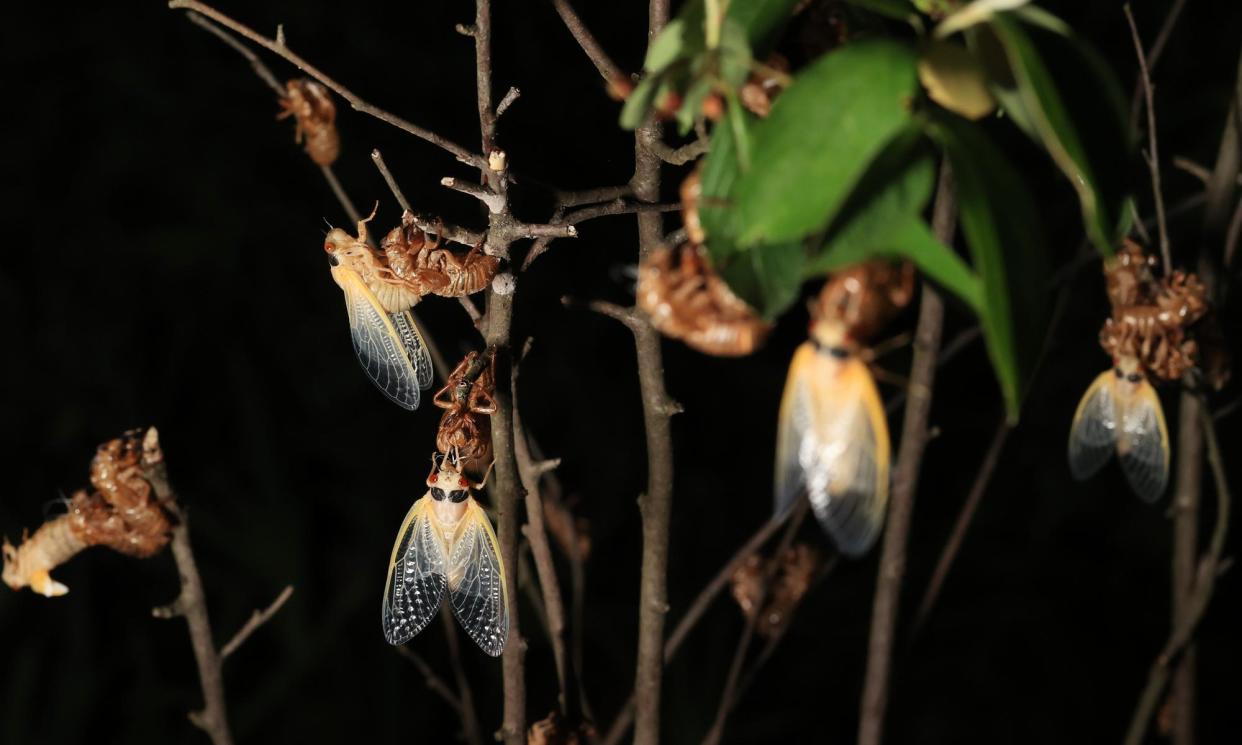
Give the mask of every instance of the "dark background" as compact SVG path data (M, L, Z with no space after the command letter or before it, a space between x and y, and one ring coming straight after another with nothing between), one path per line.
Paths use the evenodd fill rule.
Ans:
M3 33L5 206L9 236L0 269L4 385L0 387L0 531L15 539L83 484L94 445L136 425L159 425L175 485L187 505L216 635L221 641L290 582L294 599L226 665L226 689L238 742L453 741L456 718L379 634L381 580L395 531L425 474L439 411L404 412L386 402L357 369L340 300L319 247L325 222L348 223L318 171L297 148L271 94L239 56L156 1L139 4L28 5ZM1069 480L1064 442L1076 399L1107 362L1094 340L1107 308L1095 261L1071 277L1065 312L1027 406L933 616L917 640L900 635L888 741L932 743L1119 742L1150 663L1168 631L1169 502L1146 506L1130 495L1114 465L1087 484ZM621 216L585 225L579 241L558 243L520 282L516 330L537 340L523 369L521 399L528 426L546 454L564 458L559 477L576 511L590 521L593 552L587 568L585 683L603 729L633 685L640 524L634 498L646 483L642 425L631 338L620 324L560 304L561 295L628 302L624 268L635 261L635 220ZM138 561L95 548L56 572L73 592L56 600L0 589L0 741L7 743L207 742L184 718L201 701L184 624L150 617L178 591L170 557ZM776 411L789 355L805 333L805 313L790 312L763 351L741 361L711 359L666 342L666 386L687 411L674 419L676 477L669 579L672 624L707 579L768 514ZM226 3L224 10L270 34L282 22L290 44L366 99L475 148L473 46L452 25L473 20L473 3ZM547 2L496 2L496 91L523 90L502 124L501 143L520 172L568 188L622 183L632 171L632 137L615 126L617 108ZM730 719L729 743L849 741L854 737L876 565L874 556L842 565L808 597L787 637ZM998 421L1002 404L978 341L941 369L911 541L904 609L913 610ZM1199 182L1166 164L1173 154L1213 161L1242 38L1234 3L1191 2L1155 75L1169 202L1195 194ZM442 175L473 175L437 149L342 106L340 178L360 206L379 199L382 230L400 214L367 156L379 146L415 206L476 227L482 223L473 201L437 186ZM743 618L728 599L718 601L665 674L664 729L668 743L696 743L709 726ZM1238 742L1242 613L1235 573L1225 574L1199 636L1201 742ZM1023 166L1040 201L1058 266L1077 254L1082 232L1071 188L1033 146L1000 125L995 134ZM1130 93L1136 67L1119 2L1050 4L1104 52ZM640 66L647 4L578 2L586 20L626 70ZM427 331L453 359L481 343L455 302L434 298L417 307ZM556 705L550 646L524 605L531 721ZM485 733L500 726L500 664L464 646ZM444 672L443 629L436 623L410 645ZM1136 2L1135 13L1149 43L1169 3ZM1178 255L1191 251L1199 216L1194 210L1172 224ZM1133 180L1143 215L1151 214L1148 183L1136 156ZM1220 422L1225 452L1237 452L1240 416ZM962 309L951 307L946 339L971 323ZM827 540L809 525L800 538L827 551ZM904 373L908 348L880 362ZM529 220L547 217L537 200L523 207ZM1176 395L1165 391L1166 416L1176 423ZM681 171L667 170L669 198ZM910 329L910 311L890 331ZM292 68L268 59L283 78Z

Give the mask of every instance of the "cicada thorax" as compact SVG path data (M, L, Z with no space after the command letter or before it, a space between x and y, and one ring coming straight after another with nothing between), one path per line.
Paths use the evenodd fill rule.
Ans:
M364 222L359 222L359 236L351 236L341 228L333 228L326 237L324 246L335 267L340 267L353 271L373 294L385 312L392 314L407 310L417 304L425 294L420 286L399 276L390 265L387 254L372 248L366 241Z
M316 164L323 166L331 165L339 156L340 146L339 134L335 126L335 106L327 89L316 81L304 78L289 80L286 85L286 94L279 102L282 108L279 119L292 116L296 119L295 142L304 145L305 151Z

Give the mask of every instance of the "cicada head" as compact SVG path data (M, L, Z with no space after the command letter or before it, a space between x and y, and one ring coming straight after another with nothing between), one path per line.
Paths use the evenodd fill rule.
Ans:
M434 499L438 501L448 500L455 503L464 501L477 486L463 473L460 458L455 448L448 454L433 453L432 462L432 467L426 482Z
M1146 380L1146 375L1138 358L1124 353L1115 359L1114 372L1118 380L1118 390L1122 395L1133 394Z

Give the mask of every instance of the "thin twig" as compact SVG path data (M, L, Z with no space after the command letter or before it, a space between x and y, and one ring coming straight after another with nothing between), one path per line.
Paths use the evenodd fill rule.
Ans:
M1162 194L1160 167L1153 91L1146 59L1140 36L1128 3L1123 6L1123 11L1130 29L1132 39L1138 60L1146 105L1149 151L1147 160L1151 177L1152 187L1155 202L1159 242L1165 276L1171 275L1172 263L1165 210Z
M780 519L763 522L755 533L733 553L720 569L695 597L668 637L664 649L664 663L669 664L689 634L703 617L717 596L727 587L736 568L748 557L757 551L784 525L790 513L786 513ZM634 720L634 696L632 692L629 698L601 741L601 745L617 745L627 732Z
M555 215L550 222L555 225L565 224L575 225L600 217L651 212L671 212L680 209L679 204L664 204L628 203L623 199L619 198L610 202L581 208L565 214ZM526 271L534 261L547 251L554 237L548 236L535 241L522 262L521 270Z
M286 93L285 87L256 54L234 37L200 14L191 11L186 14L189 20L217 37L244 57L251 65L257 76L264 82L280 97L284 97Z
M458 226L446 224L438 220L420 215L414 211L400 188L378 149L373 149L371 155L372 160L404 213L409 213L416 226L425 231L462 245L473 247L483 240L482 235Z
M457 712L460 717L462 711L461 702L453 692L449 685L438 676L430 665L418 654L406 646L396 646L396 650L398 654L412 663L418 670L423 677L428 689L439 696Z
M727 718L732 709L744 662L759 621L764 614L764 610L771 586L780 568L780 561L790 546L808 511L809 505L807 499L800 499L796 509L775 552L765 568L760 584L760 591L755 602L754 613L748 616L746 624L738 640L722 692L713 724L702 741L703 745L719 745Z
M958 552L983 496L986 492L1011 428L1003 414L997 430L980 466L967 498L960 511L951 534L942 551L930 581L918 608L910 632L911 638L917 636L936 601L949 571Z
M710 147L710 141L705 138L697 138L696 140L678 147L672 147L658 139L648 141L643 144L665 163L677 166L691 162L707 152Z
M1148 63L1148 75L1153 73L1185 5L1186 0L1175 0L1167 13L1155 40L1146 55ZM1130 114L1130 129L1136 129L1142 105L1143 85L1142 80L1136 80L1132 94Z
M222 663L232 654L260 627L273 617L291 597L295 588L290 585L285 587L267 608L262 610L255 610L250 618L219 651L219 656Z
M1193 590L1177 620L1164 646L1152 666L1146 686L1141 694L1125 738L1125 745L1141 745L1144 741L1148 725L1159 704L1169 677L1170 670L1193 640L1195 632L1209 605L1221 566L1232 501L1222 455L1212 418L1203 405L1199 411L1199 422L1207 448L1207 457L1214 477L1217 505L1214 528L1208 549L1198 563Z
M235 32L285 59L348 101L353 109L369 115L405 131L452 154L460 161L476 167L486 167L486 158L472 153L448 139L377 107L365 101L338 82L324 73L287 47L281 34L275 39L266 37L210 6L196 0L170 0L169 7L173 9L183 9L196 12Z
M570 208L584 205L609 202L633 195L633 187L629 184L615 186L600 187L578 190L555 190L554 196L557 206L564 208Z
M859 745L879 745L887 706L898 605L906 558L906 547L923 453L930 436L928 424L937 359L943 327L944 304L937 292L924 282L916 332L908 393L899 452L896 460L888 515L880 561L869 642L867 668L860 712ZM952 176L947 161L942 163L932 221L933 232L943 244L952 245L956 224L956 201Z
M623 97L628 91L630 80L614 63L585 25L567 0L553 0L554 7L571 34L608 85L610 91L614 96Z

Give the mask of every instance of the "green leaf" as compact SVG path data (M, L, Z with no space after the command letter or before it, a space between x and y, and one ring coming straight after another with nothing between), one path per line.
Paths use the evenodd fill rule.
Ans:
M740 254L734 254L729 262L718 268L719 273L733 292L749 304L766 320L773 320L791 305L798 297L803 278L803 267L804 255L801 241L792 241L769 245L760 246Z
M751 168L737 179L729 195L737 214L738 242L742 247L796 239L823 228L832 218L874 158L901 128L911 121L909 105L916 87L915 53L905 45L885 40L858 41L823 57L800 73L774 104L769 117L755 125L751 134Z
M982 283L982 327L1011 421L1016 421L1024 394L1034 373L1048 323L1048 263L1034 201L1014 167L979 128L947 114L938 118L929 130L948 155L956 184L960 223L972 253L973 263Z
M735 141L735 129L752 130L757 119L747 112L739 111L737 115L728 122L721 122L714 126L711 135L711 148L705 159L701 173L701 196L699 208L700 219L708 237L707 244L709 253L718 266L729 256L738 249L735 239L736 231L736 212L732 207L729 197L735 183L741 176L741 167Z
M1087 234L1104 257L1112 255L1123 222L1130 144L1125 108L1117 83L1107 66L1090 48L1069 34L1068 29L1050 22L1045 14L1031 14L1027 8L1022 14L997 13L987 26L1002 50L1009 69L995 72L997 98L1018 124L1044 146L1078 193ZM1035 23L1023 25L1018 18L1029 18ZM980 33L979 38L987 45L987 33Z
M720 46L718 51L720 76L728 88L737 88L744 84L749 76L753 61L750 47L743 27L733 19L727 17L723 26Z
M877 158L834 222L817 257L808 260L805 276L810 277L874 258L903 258L912 261L925 276L955 294L977 314L982 306L981 284L969 267L954 251L937 240L924 225L920 216L930 198L935 180L933 159L918 128L912 126Z
M764 56L771 48L799 0L732 0L725 14L727 19L737 22L740 27L745 30L748 43L756 56Z
M622 108L618 124L624 129L632 130L641 125L653 103L659 89L661 75L650 75L642 79L627 98Z
M914 8L908 0L846 0L849 4L894 20L905 21L916 15Z
M688 33L695 33L701 40L702 34L702 29L691 31L683 19L674 19L668 23L657 37L650 44L644 63L645 74L650 75L662 71L683 55L686 50Z

